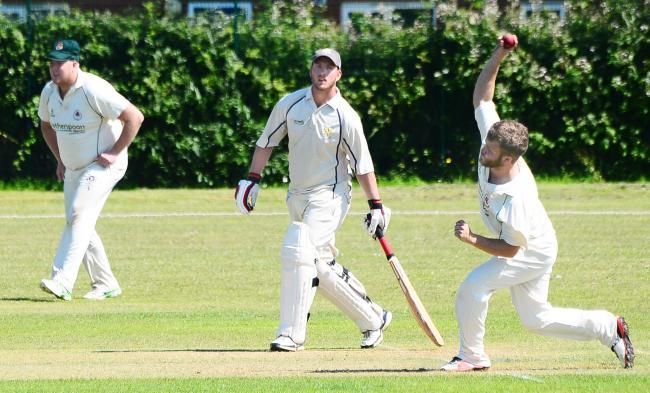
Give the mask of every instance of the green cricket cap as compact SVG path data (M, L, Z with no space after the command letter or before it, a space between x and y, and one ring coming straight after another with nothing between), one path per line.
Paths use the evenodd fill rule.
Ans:
M80 59L80 47L77 41L70 39L64 39L62 40L58 40L54 42L52 50L48 53L47 58L51 60L60 61L66 61L70 60L79 61Z

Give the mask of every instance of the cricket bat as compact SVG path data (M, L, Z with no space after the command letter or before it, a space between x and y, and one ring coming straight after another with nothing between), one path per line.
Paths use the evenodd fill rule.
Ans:
M436 346L444 346L444 340L434 324L411 283L407 275L397 257L393 252L390 245L384 236L382 230L378 229L376 233L377 238L395 275L406 298L410 309L420 327Z

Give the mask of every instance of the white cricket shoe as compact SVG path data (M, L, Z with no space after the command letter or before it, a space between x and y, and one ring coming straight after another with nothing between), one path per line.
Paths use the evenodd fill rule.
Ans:
M623 317L617 317L617 336L614 343L611 348L611 349L616 355L624 368L633 368L635 356L633 346L629 337L629 328Z
M380 328L375 330L371 330L363 332L363 338L361 344L361 348L365 349L369 348L373 348L379 345L383 340L383 331L387 329L392 320L392 314L390 311L384 310L382 314L382 318L383 322Z
M290 337L286 336L279 336L270 344L270 350L273 352L294 352L299 351L304 349L304 345L295 343Z
M454 357L452 360L447 363L439 369L443 371L454 372L460 372L483 371L487 371L489 368L489 366L482 366L470 363L458 357Z
M122 290L119 287L109 290L103 287L95 287L90 291L83 296L83 298L91 300L102 300L116 297L122 294Z
M40 288L44 291L53 295L58 298L69 302L72 298L71 292L65 288L62 284L55 280L51 279L43 279L40 283Z

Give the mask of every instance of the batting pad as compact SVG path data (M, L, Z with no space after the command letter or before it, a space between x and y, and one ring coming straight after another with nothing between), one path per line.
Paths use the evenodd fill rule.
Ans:
M329 263L319 259L316 263L316 268L318 272L319 286L322 294L330 301L345 313L348 317L354 321L362 332L379 329L383 323L382 318L383 309L378 305L372 302L366 293L365 287L362 284L351 272L334 260L330 261Z
M281 252L281 282L280 305L280 325L276 336L288 336L298 345L304 344L306 333L307 316L314 299L318 282L317 273L315 264L316 256L316 250L309 236L309 227L305 224L298 222L292 222L287 230Z

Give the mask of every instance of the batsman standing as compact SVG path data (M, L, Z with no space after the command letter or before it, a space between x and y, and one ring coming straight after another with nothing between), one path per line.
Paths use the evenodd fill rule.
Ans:
M524 125L512 120L500 121L493 100L497 75L501 62L513 49L506 49L502 38L478 78L473 95L475 115L482 140L478 166L478 175L480 215L494 237L485 237L474 233L463 219L455 223L455 237L493 256L470 272L458 290L456 300L456 315L459 326L460 349L457 356L441 368L446 371L468 371L485 370L492 364L484 348L485 323L489 299L497 289L509 288L513 304L525 327L538 334L576 340L597 340L612 350L626 369L633 366L634 352L625 320L603 310L588 311L553 307L548 301L549 280L557 255L557 243L555 231L539 198L535 180L523 157L528 145L528 130Z
M57 162L56 177L64 182L64 198L66 222L54 260L50 279L42 279L40 286L43 290L63 300L70 300L80 265L84 264L91 279L91 289L83 298L98 300L119 296L122 291L111 269L103 244L95 229L95 225L103 206L116 183L123 177L127 168L127 148L135 137L144 119L142 113L107 82L99 77L82 71L79 66L80 48L76 40L57 40L48 55L51 81L46 84L41 94L38 112L43 136Z
M391 211L382 205L371 159L359 116L342 96L336 85L342 75L340 55L335 49L327 48L315 51L310 70L311 86L294 92L284 97L275 105L262 134L257 141L248 178L239 182L235 197L238 207L243 214L248 214L253 210L259 190L260 175L276 146L288 135L290 184L286 201L291 222L286 232L281 251L280 321L276 339L271 344L271 351L295 351L304 349L308 314L318 286L323 295L354 321L363 334L361 348L373 348L383 341L383 331L391 323L392 314L370 300L363 285L352 273L336 261L335 233L342 224L349 210L351 199L351 170L355 175L368 200L371 218L366 225L369 234L374 234L377 227L387 230Z

